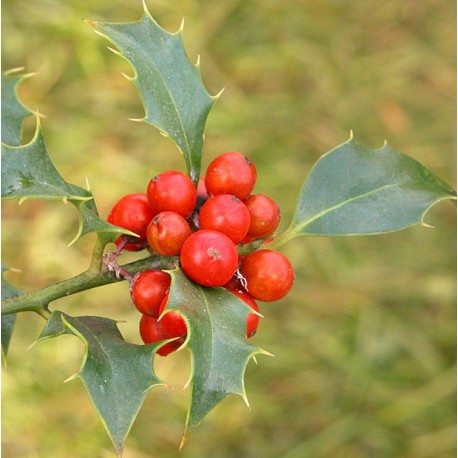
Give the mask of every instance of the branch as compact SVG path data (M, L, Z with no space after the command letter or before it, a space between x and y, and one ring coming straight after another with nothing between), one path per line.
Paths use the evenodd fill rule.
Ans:
M2 315L28 311L34 311L47 319L50 313L48 309L49 304L54 300L74 294L83 291L101 286L125 280L125 278L117 276L115 272L105 271L103 268L95 269L95 264L102 264L93 257L90 268L86 271L76 276L33 292L26 293L13 297L4 300L2 304ZM127 272L131 276L146 269L170 269L174 264L177 258L173 257L169 258L157 255L153 255L146 258L121 266L120 269Z

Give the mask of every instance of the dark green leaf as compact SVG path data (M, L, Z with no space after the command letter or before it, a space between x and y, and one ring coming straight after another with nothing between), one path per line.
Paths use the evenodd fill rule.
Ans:
M20 82L27 78L30 75L18 74L18 70L5 71L2 75L1 115L2 131L1 139L3 143L13 146L18 146L21 141L21 136L22 126L24 118L32 114L32 111L22 104L17 95L17 88Z
M6 361L7 354L16 318L16 314L11 314L2 317L1 322L1 334L2 356L3 361ZM6 266L2 266L1 287L1 295L2 301L7 298L8 298L20 295L22 291L16 288L11 285L5 280L3 275L4 271L9 270Z
M103 422L109 434L118 455L121 455L126 437L135 419L147 393L153 387L163 385L162 381L154 374L152 366L152 358L161 344L141 345L136 345L125 342L114 321L106 318L91 316L71 317L58 311L54 311L38 340L66 334L72 334L78 337L84 342L86 349L83 363L79 371L74 377L80 378L85 386L90 398Z
M455 191L421 164L410 157L393 150L387 145L375 150L363 147L352 139L321 157L312 169L301 190L296 212L291 225L287 231L279 236L278 242L287 240L299 235L309 235L324 236L376 234L395 231L417 224L423 224L425 214L433 205L443 200L456 198Z
M115 45L134 70L134 77L130 79L139 92L145 109L145 116L143 120L155 126L166 136L173 140L183 155L191 178L197 183L200 171L204 129L207 116L216 98L209 95L202 82L199 64L193 65L189 60L183 47L182 28L176 33L168 33L157 24L145 7L144 15L138 22L124 23L89 22L99 33Z
M267 353L249 342L246 338L246 318L251 309L245 303L223 288L205 288L193 282L179 270L171 271L172 280L169 300L165 310L175 310L184 316L188 326L188 344L192 354L191 401L186 423L186 429L183 441L210 411L229 394L239 394L248 404L244 384L244 374L249 360L257 353Z
M122 233L131 233L124 229L112 225L103 220L98 216L92 193L89 191L65 181L53 164L48 154L39 121L37 127L35 135L31 142L25 145L14 147L2 144L1 175L2 179L1 188L3 199L20 199L20 203L28 199L49 199L72 203L79 210L80 218L79 230L73 242L82 235L91 232L102 232L107 234L110 240L114 240Z
M90 192L67 183L55 168L47 152L40 125L38 122L36 133L32 141L26 145L14 147L3 145L2 152L2 177L1 190L3 199L9 199L18 198L23 200L31 198L50 199L56 199L68 201L79 201L92 199Z

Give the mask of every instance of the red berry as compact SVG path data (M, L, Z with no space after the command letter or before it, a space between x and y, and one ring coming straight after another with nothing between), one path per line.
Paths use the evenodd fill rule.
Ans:
M274 232L278 226L280 219L280 209L274 200L267 196L262 194L253 194L243 201L249 211L250 217L250 226L248 231L248 235L257 238L262 238L267 236Z
M252 252L246 256L241 266L241 274L245 279L248 293L256 299L267 302L275 301L285 296L292 287L294 279L294 272L290 262L282 253L272 250L265 249Z
M133 282L130 288L130 292L132 300L137 309L143 314L153 317L159 317L159 308L162 301L169 291L171 281L169 274L166 273L159 270L146 270L134 276Z
M140 335L144 343L147 344L158 342L164 340L172 338L166 331L160 322L157 321L157 318L142 315L139 326ZM184 341L183 339L177 339L162 346L157 352L161 356L166 356L180 347Z
M199 215L199 221L200 229L212 229L223 233L229 237L237 245L246 235L250 225L250 215L248 210L244 203L235 196L228 194L220 194L212 197L202 206Z
M226 152L216 157L208 166L205 177L205 183L207 190L211 195L222 194L232 194L242 200L250 194L254 187L257 175L253 162L243 155L236 152Z
M260 316L253 313L249 313L247 317L246 323L247 327L247 338L254 336L257 330ZM257 304L253 298L247 293L241 291L235 290L228 290L233 294L246 303L249 307L259 313L259 308Z
M219 232L212 230L201 230L192 234L183 244L180 257L182 267L185 273L193 280L201 285L213 287L217 286L221 286L228 282L237 269L238 261L238 255L236 247L229 237Z
M146 230L149 223L153 218L155 213L149 204L146 194L142 193L133 193L124 196L117 202L111 210L107 218L107 222L133 232L139 236L138 243L130 243L124 248L131 251L136 251L142 249L146 240ZM121 242L119 237L116 242L118 244Z
M184 217L175 212L165 211L156 215L150 223L147 229L147 239L150 246L159 254L165 256L171 256L178 255L185 240L191 234L191 230L187 222Z
M185 321L182 316L178 312L171 311L164 314L159 320L163 327L166 331L170 337L184 337L187 333L187 326ZM160 306L159 313L161 316L163 312L168 301L168 294L163 300Z
M148 200L155 213L166 211L172 211L177 213L186 218L191 214L196 204L196 198L197 194L196 189L191 179L183 173L179 171L170 170L162 173L152 178L147 187L147 194Z

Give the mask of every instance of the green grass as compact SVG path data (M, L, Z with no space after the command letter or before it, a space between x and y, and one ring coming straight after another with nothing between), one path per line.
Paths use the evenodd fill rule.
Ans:
M456 211L450 203L442 203L431 211L426 219L435 229L417 227L389 235L353 238L301 238L284 247L296 270L296 282L289 296L277 303L265 304L256 343L273 353L276 358L258 357L258 365L250 364L245 378L251 411L239 397L230 397L217 407L191 436L180 454L178 448L184 425L189 392L181 389L190 370L187 351L156 361L156 369L171 386L151 391L126 443L125 458L163 457L332 458L378 457L431 458L456 456ZM267 2L263 0L223 2L154 0L147 5L163 27L175 31L185 16L185 45L193 62L200 53L204 80L211 93L224 92L210 114L206 130L203 165L225 150L240 150L256 162L259 178L256 191L271 195L282 207L283 227L289 222L302 181L319 156L348 139L351 128L357 141L374 148L386 141L394 148L416 158L448 183L455 183L456 119L456 5L449 1L325 1ZM103 217L124 193L142 191L150 177L167 168L185 169L177 150L149 126L128 121L143 115L136 92L120 73L131 71L125 61L106 50L107 42L93 34L82 18L117 21L135 20L141 15L141 2L38 0L34 2L7 0L3 1L3 69L21 66L38 74L21 85L20 94L26 104L46 115L42 122L50 154L60 172L70 182L84 186L87 176ZM30 313L19 316L3 381L3 454L11 458L113 457L112 446L79 381L62 383L80 367L84 347L70 335L27 349L43 327L43 319ZM3 203L3 262L22 271L8 273L8 280L21 289L32 290L78 273L87 267L93 242L91 235L66 248L77 230L75 209L54 203L29 201L18 207L16 202ZM138 314L133 309L125 283L62 299L52 305L71 314L98 314L125 321L120 326L127 340L138 342ZM30 138L34 123L28 122L25 136Z

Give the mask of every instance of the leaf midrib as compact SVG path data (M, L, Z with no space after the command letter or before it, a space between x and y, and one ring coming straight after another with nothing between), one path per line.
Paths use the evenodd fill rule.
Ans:
M312 217L300 224L295 226L295 231L299 233L306 227L311 224L315 221L323 217L327 214L344 206L350 203L364 198L368 196L382 191L382 190L399 186L396 182L395 184L389 184L354 197L345 200L318 213ZM294 219L297 220L297 218Z

